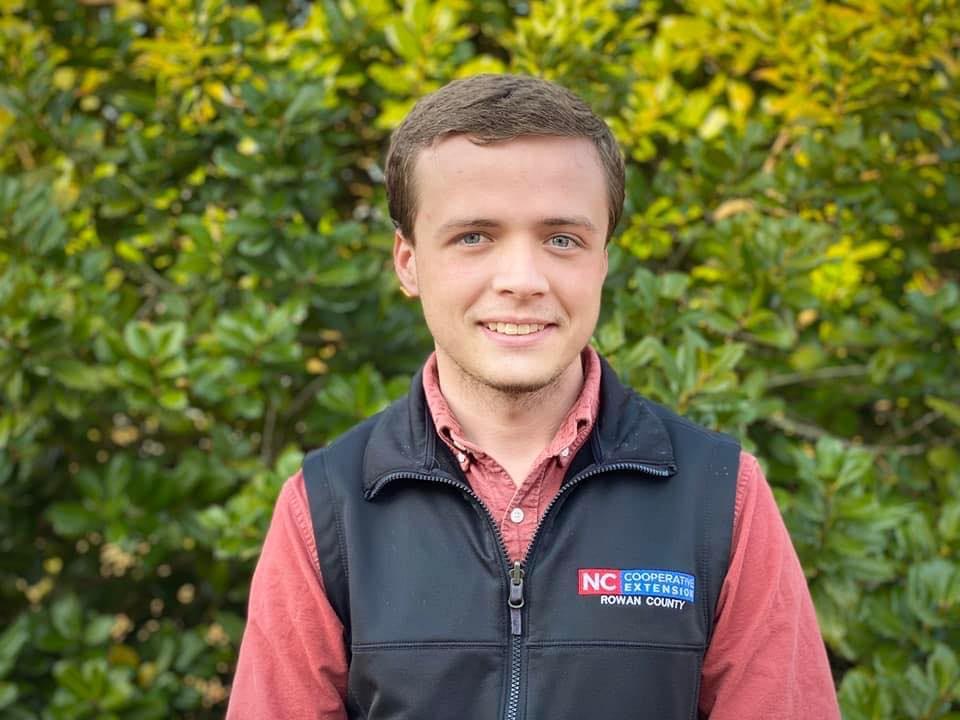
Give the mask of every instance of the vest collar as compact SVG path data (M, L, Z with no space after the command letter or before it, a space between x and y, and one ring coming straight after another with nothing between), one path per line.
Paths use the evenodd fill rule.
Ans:
M424 395L421 369L413 378L408 394L386 409L376 421L365 450L363 462L363 493L370 500L395 476L410 474L421 476L460 476L459 470L447 448L440 442ZM673 447L666 429L650 402L623 386L606 360L601 357L601 377L599 413L589 441L596 465L626 462L658 467L673 473L676 469Z

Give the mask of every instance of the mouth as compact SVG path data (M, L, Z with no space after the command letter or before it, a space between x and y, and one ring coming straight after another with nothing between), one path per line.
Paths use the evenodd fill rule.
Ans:
M489 323L484 323L484 327L493 332L505 335L530 335L544 330L547 326L546 324L532 323L487 322Z

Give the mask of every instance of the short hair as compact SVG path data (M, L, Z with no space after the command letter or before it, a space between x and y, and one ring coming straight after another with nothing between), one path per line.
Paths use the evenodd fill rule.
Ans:
M420 99L392 135L386 161L385 180L390 214L394 224L406 238L412 241L417 204L414 170L420 152L446 136L466 134L473 143L486 144L510 140L522 136L586 137L594 143L605 177L608 196L608 218L607 241L612 235L623 210L625 178L624 161L619 147L606 123L578 96L560 85L528 75L482 74L452 82Z

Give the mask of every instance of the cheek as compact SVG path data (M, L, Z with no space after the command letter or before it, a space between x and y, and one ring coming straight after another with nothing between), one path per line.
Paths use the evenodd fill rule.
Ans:
M421 292L427 302L448 302L453 303L467 301L481 292L485 286L485 274L483 268L476 264L464 261L460 262L432 263L420 268L418 276Z
M566 288L565 296L572 302L588 306L599 303L606 273L604 266L592 266L587 267L581 266L568 273L562 278L560 287Z

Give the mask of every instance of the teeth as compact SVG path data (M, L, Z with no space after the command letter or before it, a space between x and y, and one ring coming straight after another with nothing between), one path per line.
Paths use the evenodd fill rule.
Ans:
M495 323L487 323L486 326L489 330L502 334L511 335L525 335L541 331L546 327L542 324L521 324L497 322Z

